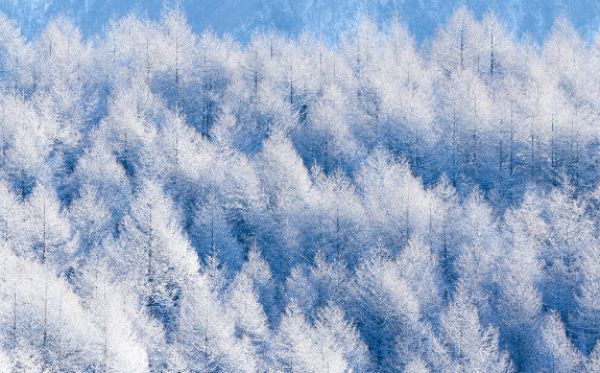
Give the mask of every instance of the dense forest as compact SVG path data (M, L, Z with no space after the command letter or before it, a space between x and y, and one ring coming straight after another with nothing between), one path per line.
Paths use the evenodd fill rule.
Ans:
M67 18L55 18L35 39L26 39L12 20L0 15L0 372L600 372L600 40L585 43L565 18L559 18L542 46L528 37L515 38L492 13L478 20L465 8L459 8L431 40L418 45L402 23L393 19L383 27L361 18L334 45L306 34L292 39L271 32L257 33L244 45L230 37L192 32L182 11L166 9L158 22L132 16L112 21L101 35L85 39Z

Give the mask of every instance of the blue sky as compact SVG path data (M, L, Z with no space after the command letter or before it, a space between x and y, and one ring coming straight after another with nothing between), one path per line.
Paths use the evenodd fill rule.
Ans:
M565 14L588 41L599 27L600 3L594 0L504 0L347 0L341 1L319 0L224 0L217 2L210 0L180 0L194 31L199 32L206 28L210 28L220 34L230 33L243 42L256 29L274 28L289 35L296 35L304 29L333 40L343 31L357 14L366 13L383 22L396 14L405 21L418 40L425 40L432 35L440 24L444 23L457 5L466 4L479 17L489 10L495 11L518 36L528 33L538 40L542 40L559 14ZM0 0L0 10L17 20L28 37L35 36L43 27L49 19L59 14L64 14L73 20L88 36L100 31L110 18L124 15L131 12L155 18L159 18L164 0L33 0L29 1L15 0Z

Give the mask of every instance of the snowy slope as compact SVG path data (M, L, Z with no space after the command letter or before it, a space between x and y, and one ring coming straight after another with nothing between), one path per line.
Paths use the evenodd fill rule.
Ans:
M564 13L587 38L596 31L600 18L600 3L594 0L526 0L353 0L341 1L319 0L187 0L180 0L196 33L208 27L219 33L227 32L242 40L246 39L253 29L273 28L294 36L305 29L333 40L358 14L367 14L382 22L396 14L405 21L420 41L434 34L436 25L446 20L456 6L465 3L479 16L492 9L503 17L506 23L520 35L530 33L537 39L542 39L558 15ZM40 31L49 19L62 13L75 21L87 36L99 31L111 17L117 17L131 12L156 18L160 15L164 0L0 0L0 9L20 23L28 36L33 36Z

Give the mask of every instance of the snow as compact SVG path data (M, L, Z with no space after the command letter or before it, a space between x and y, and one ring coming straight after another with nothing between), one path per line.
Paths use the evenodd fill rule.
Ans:
M11 2L30 38L24 38L15 22L0 13L0 371L147 372L498 372L600 372L600 113L600 54L597 44L586 43L585 22L570 24L583 10L555 19L562 7L511 3L452 8L455 4L404 2L290 2L189 3L163 10L159 2ZM509 32L512 24L521 30L536 29L541 45ZM519 9L499 16L483 12L490 7ZM434 35L430 43L416 44L411 29L420 39ZM195 33L212 23L220 32ZM400 8L409 28L392 15ZM230 30L242 43L218 33ZM144 17L130 15L105 22L133 10ZM62 9L64 14L35 31ZM300 34L305 26L317 38Z

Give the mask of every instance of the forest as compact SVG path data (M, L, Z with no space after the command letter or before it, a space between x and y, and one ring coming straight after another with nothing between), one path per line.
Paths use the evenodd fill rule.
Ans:
M288 38L275 32L255 32L246 44L210 31L195 34L177 7L165 10L158 22L131 15L111 21L102 33L86 39L66 17L54 18L38 37L25 38L14 21L0 14L0 372L491 372L600 372L600 38L584 41L565 17L558 18L542 44L527 36L516 38L493 13L478 19L466 8L458 8L432 39L419 44L396 17L383 25L361 17L334 44L308 34Z

